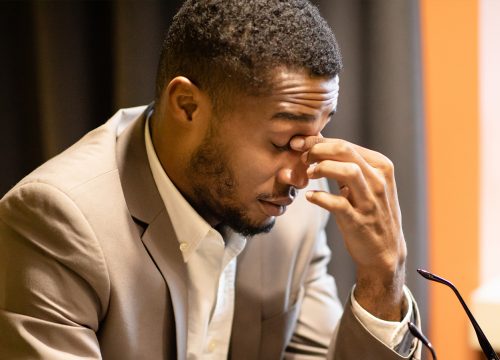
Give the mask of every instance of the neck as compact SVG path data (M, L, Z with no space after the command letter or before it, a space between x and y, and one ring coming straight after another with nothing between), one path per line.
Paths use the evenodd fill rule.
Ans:
M149 123L149 128L154 149L163 169L172 183L198 214L213 227L220 225L220 221L215 218L206 208L203 204L199 204L195 199L198 198L195 193L191 180L187 175L187 167L190 161L190 157L187 151L183 151L184 147L182 143L182 136L172 136L177 132L174 130L170 131L166 131L165 125L165 121L158 121L159 116L154 112Z

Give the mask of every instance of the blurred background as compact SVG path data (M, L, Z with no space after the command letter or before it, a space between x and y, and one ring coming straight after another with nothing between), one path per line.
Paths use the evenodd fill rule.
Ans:
M429 284L415 272L416 268L425 268L454 282L471 306L487 336L500 349L500 272L495 264L500 252L500 141L500 44L500 0L316 0L316 4L335 32L343 54L345 67L341 75L341 91L338 112L325 136L343 138L384 153L395 162L399 195L409 253L407 264L408 284L419 302L425 331L442 359L468 360L481 358L470 331L467 318L451 291L438 284ZM0 196L39 164L63 150L87 132L103 123L120 108L146 104L153 99L156 68L163 35L182 1L62 1L0 2L0 147L1 159ZM330 267L337 280L341 297L345 300L354 280L354 269L332 220L328 230L334 255Z

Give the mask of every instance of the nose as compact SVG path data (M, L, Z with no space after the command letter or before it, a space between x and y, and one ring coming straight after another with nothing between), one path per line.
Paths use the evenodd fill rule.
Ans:
M301 153L297 152L295 154L291 154L286 164L279 170L278 175L278 181L282 184L295 187L297 189L301 189L306 187L308 183L307 168L309 167L300 158Z

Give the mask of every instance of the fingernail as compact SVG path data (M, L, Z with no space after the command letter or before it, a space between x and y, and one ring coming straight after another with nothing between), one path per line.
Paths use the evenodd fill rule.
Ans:
M313 191L307 191L305 195L306 197L306 199L310 199L313 195Z
M297 150L302 150L305 144L305 142L304 138L300 137L295 137L290 141L290 145L292 149Z

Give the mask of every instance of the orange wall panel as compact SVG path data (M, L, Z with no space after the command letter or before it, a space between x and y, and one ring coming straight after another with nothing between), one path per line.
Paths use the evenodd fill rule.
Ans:
M478 56L478 0L421 0L421 16L425 111L427 146L429 206L429 231L430 271L447 278L455 284L467 300L478 283L478 256L479 148ZM467 334L468 320L451 290L439 284L431 283L430 288L430 338L436 349L439 357L443 359L466 360L477 359L476 354L469 345Z

